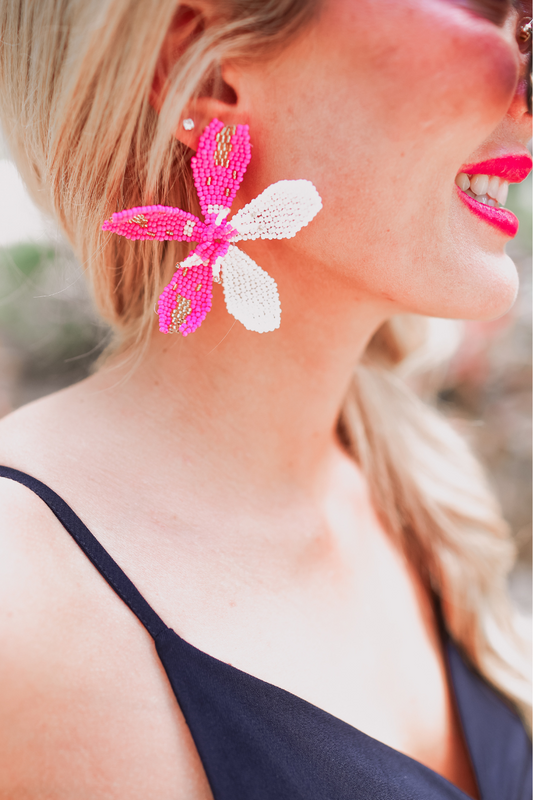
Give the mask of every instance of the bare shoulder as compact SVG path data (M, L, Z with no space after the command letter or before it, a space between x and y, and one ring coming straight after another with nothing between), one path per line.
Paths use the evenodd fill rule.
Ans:
M106 440L105 415L99 412L91 400L97 393L91 390L91 379L82 382L28 404L0 419L0 465L21 471L39 480L54 490L68 502L86 493L86 476L89 471L96 477L102 464L106 464L106 455L104 445ZM42 502L37 502L29 491L15 491L11 480L2 493L3 502L19 503L18 519L25 513L40 514L43 520L51 515Z
M134 800L148 797L206 799L211 795L197 754L149 635L128 608L118 599L43 501L22 484L0 477L0 800L22 797L34 800L41 797ZM0 464L22 470L48 483L48 473L53 473L52 483L67 481L65 462L67 448L50 449L61 424L61 408L70 405L73 398L53 397L19 410L0 421Z
M0 608L4 611L15 606L24 597L26 606L30 597L34 596L40 585L39 576L45 576L57 555L63 558L64 554L57 532L58 523L51 511L34 493L14 480L2 477L0 483ZM0 624L4 627L13 619L20 627L20 609L16 616L0 614Z
M6 461L28 461L45 449L50 452L52 445L54 450L61 451L63 444L71 434L72 422L75 417L75 408L83 405L82 394L79 387L74 386L42 398L21 407L0 419L0 464L22 468L22 466L12 463L6 464Z
M53 469L54 460L59 459L62 446L61 438L58 434L60 427L61 407L65 402L55 394L33 402L14 411L0 419L0 466L11 467L32 475L39 470L39 465L46 460ZM10 503L10 517L16 514L19 520L27 505L28 513L31 505L33 513L39 514L39 504L31 501L31 492L15 490L13 481L4 481L1 496L2 510L6 512L5 504ZM18 505L18 512L14 507Z
M71 547L67 544L64 530L48 506L30 489L13 479L0 476L0 543L1 557L0 570L6 573L0 584L0 592L12 590L17 586L24 587L26 581L31 581L35 590L41 583L34 578L33 570L37 568L41 576L53 575L59 564L63 564ZM61 417L69 403L68 396L58 393L29 404L0 419L0 466L13 468L47 483L50 476L53 482L61 473L60 465L64 459L69 435L60 438Z

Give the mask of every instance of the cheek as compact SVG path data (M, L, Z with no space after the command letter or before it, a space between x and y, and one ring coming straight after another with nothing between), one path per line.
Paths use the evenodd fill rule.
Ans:
M389 64L383 75L382 93L375 97L374 116L377 125L389 133L391 140L399 142L417 142L421 155L440 146L450 147L450 153L474 146L487 137L505 116L514 94L517 78L517 64L505 43L499 40L479 36L473 43L471 36L457 34L444 40L436 52L425 47L407 54L403 47Z
M291 62L269 68L268 80L257 80L259 102L253 116L260 118L254 128L254 143L262 163L255 162L257 189L282 178L304 177L314 181L326 201L321 221L337 236L341 218L359 229L362 223L380 226L370 212L400 206L408 217L413 211L405 206L427 202L428 193L452 182L460 166L502 119L513 95L517 65L497 29L470 18L462 9L451 9L443 0L403 3L334 0L326 3L326 10L315 29L293 50ZM406 218L400 209L398 224L403 227Z
M300 233L290 247L292 254L354 281L354 286L428 313L468 316L467 306L483 296L483 304L493 306L498 292L507 298L515 292L515 270L503 266L501 251L489 265L484 254L468 242L458 243L452 212L454 180L460 167L503 119L514 93L518 63L496 27L475 20L459 9L452 9L442 0L387 2L336 0L327 3L318 27L292 51L292 61L271 65L266 76L255 76L254 85L253 139L256 157L251 164L248 200L275 180L301 178L312 180L319 190L325 206L311 226Z
M336 138L334 126L328 133L328 149L338 148L350 166L350 152L357 153L359 144L368 149L369 163L378 172L387 171L392 175L407 171L411 166L431 170L431 161L444 162L456 154L467 153L489 135L505 115L514 94L518 65L515 55L497 28L439 0L370 3L335 0L333 7L337 9L323 35L331 55L324 66L325 82L317 74L313 83L316 108L327 110L339 133ZM356 147L346 150L346 142L352 142ZM372 165L372 152L378 154ZM352 135L346 140L347 127ZM353 33L359 33L354 43Z

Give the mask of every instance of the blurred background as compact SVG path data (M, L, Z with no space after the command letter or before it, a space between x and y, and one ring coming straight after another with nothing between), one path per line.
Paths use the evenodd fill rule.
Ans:
M447 323L438 327L444 347L456 351L438 377L438 385L420 383L420 391L456 422L483 461L517 540L519 559L511 577L511 592L518 609L525 615L531 615L531 352L532 330L531 292L532 272L532 189L530 176L523 184L511 186L507 205L520 219L519 235L507 246L520 274L521 288L515 307L504 317L492 323ZM97 317L85 277L84 265L78 263L52 222L45 220L29 198L17 171L0 139L0 415L85 377L109 340L109 332Z

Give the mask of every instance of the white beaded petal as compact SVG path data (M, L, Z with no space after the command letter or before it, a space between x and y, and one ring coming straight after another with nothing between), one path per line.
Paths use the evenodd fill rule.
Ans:
M213 264L212 267L213 280L218 283L221 283L220 276L221 268L225 257L218 257Z
M230 221L230 225L240 234L232 238L232 242L260 238L280 239L293 237L299 230L310 222L322 207L322 201L315 187L309 180L283 180L271 185L236 214Z
M214 214L223 214L223 218L229 214L230 209L224 206L215 204L210 204L207 208L207 212L209 215Z
M181 263L181 267L186 267L188 268L204 263L203 259L197 254L193 252L188 256Z
M224 294L228 311L249 330L262 333L272 331L278 328L280 324L281 309L276 282L247 255L236 247L230 245L227 253L223 260L222 270Z

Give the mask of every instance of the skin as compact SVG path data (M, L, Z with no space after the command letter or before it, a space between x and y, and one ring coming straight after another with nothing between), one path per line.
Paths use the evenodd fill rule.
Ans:
M244 249L278 281L283 311L281 329L266 336L250 333L228 316L217 286L213 308L201 328L187 340L154 334L136 371L119 359L88 380L16 412L0 423L0 462L29 472L52 486L72 506L167 623L197 647L256 676L287 689L436 770L476 798L477 789L460 731L430 598L419 577L391 541L375 513L364 477L336 440L335 425L350 376L373 331L391 314L403 311L475 319L494 318L509 309L516 291L516 271L504 252L505 236L471 215L455 196L454 179L462 164L524 149L529 133L521 72L524 61L514 38L515 14L503 28L446 0L390 2L327 0L311 27L282 52L260 63L226 63L222 74L236 102L203 96L188 111L197 128L178 134L191 146L210 118L251 124L253 157L234 210L278 179L307 178L317 186L325 205L319 216L292 241L248 243ZM147 633L96 572L45 506L25 488L0 480L0 609L1 665L0 798L210 798L200 761ZM151 101L159 105L161 81L185 35L177 21L168 33Z

